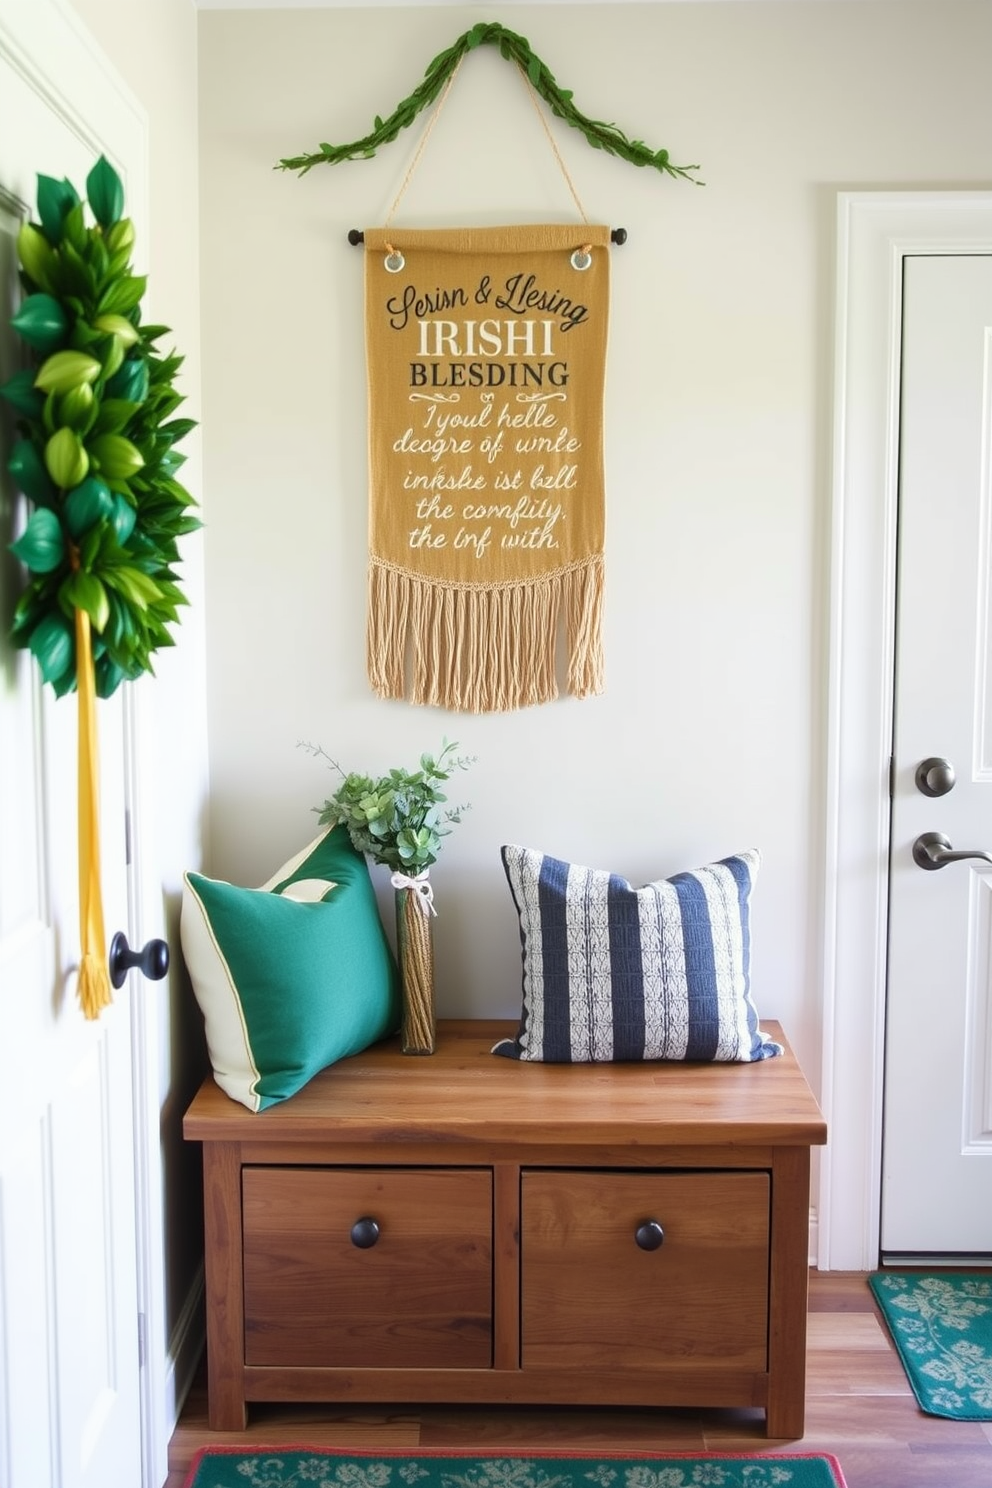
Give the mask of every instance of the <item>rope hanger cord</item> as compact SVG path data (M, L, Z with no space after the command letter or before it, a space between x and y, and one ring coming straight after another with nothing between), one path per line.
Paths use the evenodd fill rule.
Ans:
M460 57L447 81L434 111L424 131L410 165L385 218L384 229L388 229L422 159L432 132L439 119L461 64ZM539 108L536 96L528 78L521 73L523 81L562 175L569 189L583 223L588 227L589 219L576 188L546 121ZM347 235L353 246L364 241L364 234L359 230L353 230ZM618 229L611 236L612 240L621 243L626 241L626 230ZM391 257L396 255L392 244L387 242L387 252ZM580 251L583 255L588 253L589 245L583 245Z
M553 114L581 132L591 147L618 156L637 166L650 167L669 175L703 185L691 174L701 168L697 165L674 166L666 149L653 150L642 141L629 139L617 126L590 119L574 106L571 91L560 87L546 64L533 52L525 38L496 23L479 23L431 61L419 86L384 120L376 114L373 130L362 139L345 145L320 144L316 152L281 159L275 168L305 174L318 163L336 164L346 160L372 158L381 145L395 140L401 130L410 126L419 113L438 98L467 52L485 44L498 44L502 57L519 65L534 92L547 103Z
M431 116L403 181L386 216L384 226L389 226L420 162L431 134L440 116L461 64L462 58L459 58L451 72L441 93L436 108Z

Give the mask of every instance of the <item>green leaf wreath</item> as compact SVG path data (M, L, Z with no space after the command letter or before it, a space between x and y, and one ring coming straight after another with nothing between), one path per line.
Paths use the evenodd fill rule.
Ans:
M629 139L617 126L590 119L575 107L571 90L560 87L547 65L534 53L524 37L496 23L480 22L457 39L452 46L433 59L417 89L399 104L388 118L375 117L373 128L363 139L344 145L320 144L315 152L282 159L276 168L297 171L302 175L319 163L335 164L347 160L371 158L382 144L395 140L401 130L410 126L421 111L434 103L466 54L484 44L498 45L502 56L518 64L536 93L548 104L553 114L581 132L592 148L602 150L641 167L650 167L674 177L696 181L691 172L698 171L699 165L674 166L666 149L652 149L642 141Z
M170 328L141 323L140 307L147 279L132 272L134 226L125 215L121 179L103 156L85 180L92 222L71 182L38 175L37 222L22 224L17 243L25 299L10 323L30 349L32 360L0 388L17 419L17 433L7 469L33 506L26 528L11 548L30 573L14 613L11 635L15 644L30 649L57 696L74 690L77 680L75 610L84 610L91 622L97 693L103 697L151 668L151 653L174 642L169 630L186 600L177 583L178 539L202 525L190 510L195 501L175 477L185 458L174 447L195 425L193 420L172 417L183 399L173 385L183 358L159 353L154 345Z

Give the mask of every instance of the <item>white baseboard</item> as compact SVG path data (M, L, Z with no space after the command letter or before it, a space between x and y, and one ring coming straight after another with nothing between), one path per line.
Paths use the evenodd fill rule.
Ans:
M170 1436L175 1430L186 1398L193 1382L205 1344L204 1270L202 1263L197 1272L169 1341L165 1382L165 1411L167 1428Z

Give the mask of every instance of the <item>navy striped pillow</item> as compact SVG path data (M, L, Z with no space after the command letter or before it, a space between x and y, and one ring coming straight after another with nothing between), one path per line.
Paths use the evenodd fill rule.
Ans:
M637 889L616 875L571 864L520 846L503 846L501 857L519 917L523 960L523 1011L517 1036L496 1045L492 1052L521 1060L551 1062L601 1062L647 1060L752 1061L778 1055L782 1047L763 1035L750 993L749 899L760 861L756 849Z

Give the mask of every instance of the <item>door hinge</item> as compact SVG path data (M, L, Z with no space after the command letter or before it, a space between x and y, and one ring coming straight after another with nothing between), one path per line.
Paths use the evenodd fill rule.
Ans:
M137 1316L137 1328L138 1360L139 1370L144 1368L146 1357L146 1314L139 1312Z
M888 774L888 789L890 800L894 800L895 790L896 768L894 755L890 755Z

